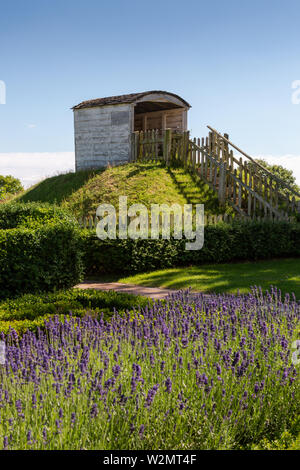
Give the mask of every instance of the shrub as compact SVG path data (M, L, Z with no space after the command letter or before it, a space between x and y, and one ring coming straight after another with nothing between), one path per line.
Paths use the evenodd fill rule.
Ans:
M32 202L28 203L14 202L6 203L0 205L0 229L10 229L15 228L21 225L27 226L32 225L33 220L37 224L42 224L54 219L58 221L64 220L75 221L71 215L66 210L54 205L43 203Z
M222 223L214 226L205 226L204 247L197 251L189 251L185 250L186 239L178 240L173 239L167 240L130 240L99 240L94 232L87 230L82 230L82 239L86 274L93 275L101 275L111 273L129 273L142 272L165 268L192 265L200 265L206 263L220 263L244 260L250 260L268 259L277 257L300 256L300 225L286 222L249 222L245 223L237 222L231 225Z
M22 225L16 228L4 230L0 230L0 298L10 297L27 292L35 292L70 287L79 282L82 278L83 270L80 231L75 223L67 220L57 221L52 220L35 228L27 228Z
M8 195L12 195L17 193L23 190L23 187L19 179L16 178L10 175L6 176L4 176L0 175L0 200L5 199Z
M17 298L9 299L0 302L0 332L7 333L10 327L14 329L20 334L24 333L26 329L35 330L39 327L43 327L45 321L54 315L58 315L62 320L65 315L69 315L83 317L88 313L96 317L100 314L104 313L104 320L111 317L115 309L121 312L131 310L137 306L144 307L149 304L149 299L143 297L125 293L118 293L114 291L103 292L98 290L90 289L85 290L79 289L71 289L54 292L49 292L35 295L33 294L25 294Z

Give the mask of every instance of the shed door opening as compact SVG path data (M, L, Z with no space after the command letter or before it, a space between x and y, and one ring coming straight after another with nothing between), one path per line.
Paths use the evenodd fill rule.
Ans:
M183 132L186 128L186 109L168 101L143 101L135 105L134 112L134 131L143 131L155 129L161 130L165 130L166 128L170 128L174 131Z

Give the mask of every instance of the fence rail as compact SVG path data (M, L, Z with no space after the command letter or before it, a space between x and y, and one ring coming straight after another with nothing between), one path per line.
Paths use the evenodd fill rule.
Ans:
M223 222L224 223L230 224L238 220L243 220L245 223L250 222L251 219L242 215L239 217L230 214L224 213L226 214L214 215L209 214L204 216L204 226L212 225L216 225ZM80 227L86 229L95 230L97 225L100 220L100 218L96 216L92 215L81 217L78 220ZM171 212L170 225L172 229L174 222L174 218ZM128 226L131 221L135 219L135 217L128 217L127 222ZM256 220L269 220L268 218L264 217L257 217ZM283 220L289 221L291 220L288 216ZM162 222L162 218L160 216L160 227Z
M150 130L142 132L136 132L132 134L132 161L163 161L168 165L177 160L184 166L195 173L218 193L219 202L223 205L228 204L233 207L240 217L255 219L287 220L300 211L300 194L278 177L265 168L229 140L228 134L222 135L208 125L210 131L207 137L190 139L189 131L183 132L175 132L170 129L162 130ZM239 158L232 150L239 152Z

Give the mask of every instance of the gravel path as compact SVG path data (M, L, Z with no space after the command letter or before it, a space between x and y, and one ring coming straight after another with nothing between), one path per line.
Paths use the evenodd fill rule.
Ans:
M86 289L96 289L104 291L110 290L137 295L145 296L154 299L162 299L173 293L178 292L177 290L168 289L156 287L147 287L138 285L121 283L115 282L107 282L103 283L94 281L83 281L83 282L75 286L75 288Z

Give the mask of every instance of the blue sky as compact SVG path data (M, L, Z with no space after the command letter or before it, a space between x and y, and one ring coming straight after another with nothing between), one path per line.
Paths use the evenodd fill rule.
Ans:
M209 124L223 132L228 132L235 143L254 156L265 156L293 168L300 184L300 105L292 104L292 82L300 79L300 2L295 0L225 1L130 0L122 1L32 0L11 2L0 2L0 79L6 83L6 104L0 104L0 173L13 173L31 182L39 176L61 171L73 166L73 119L71 106L85 99L155 89L159 89L175 92L191 103L189 126L194 136L207 135L205 126Z

